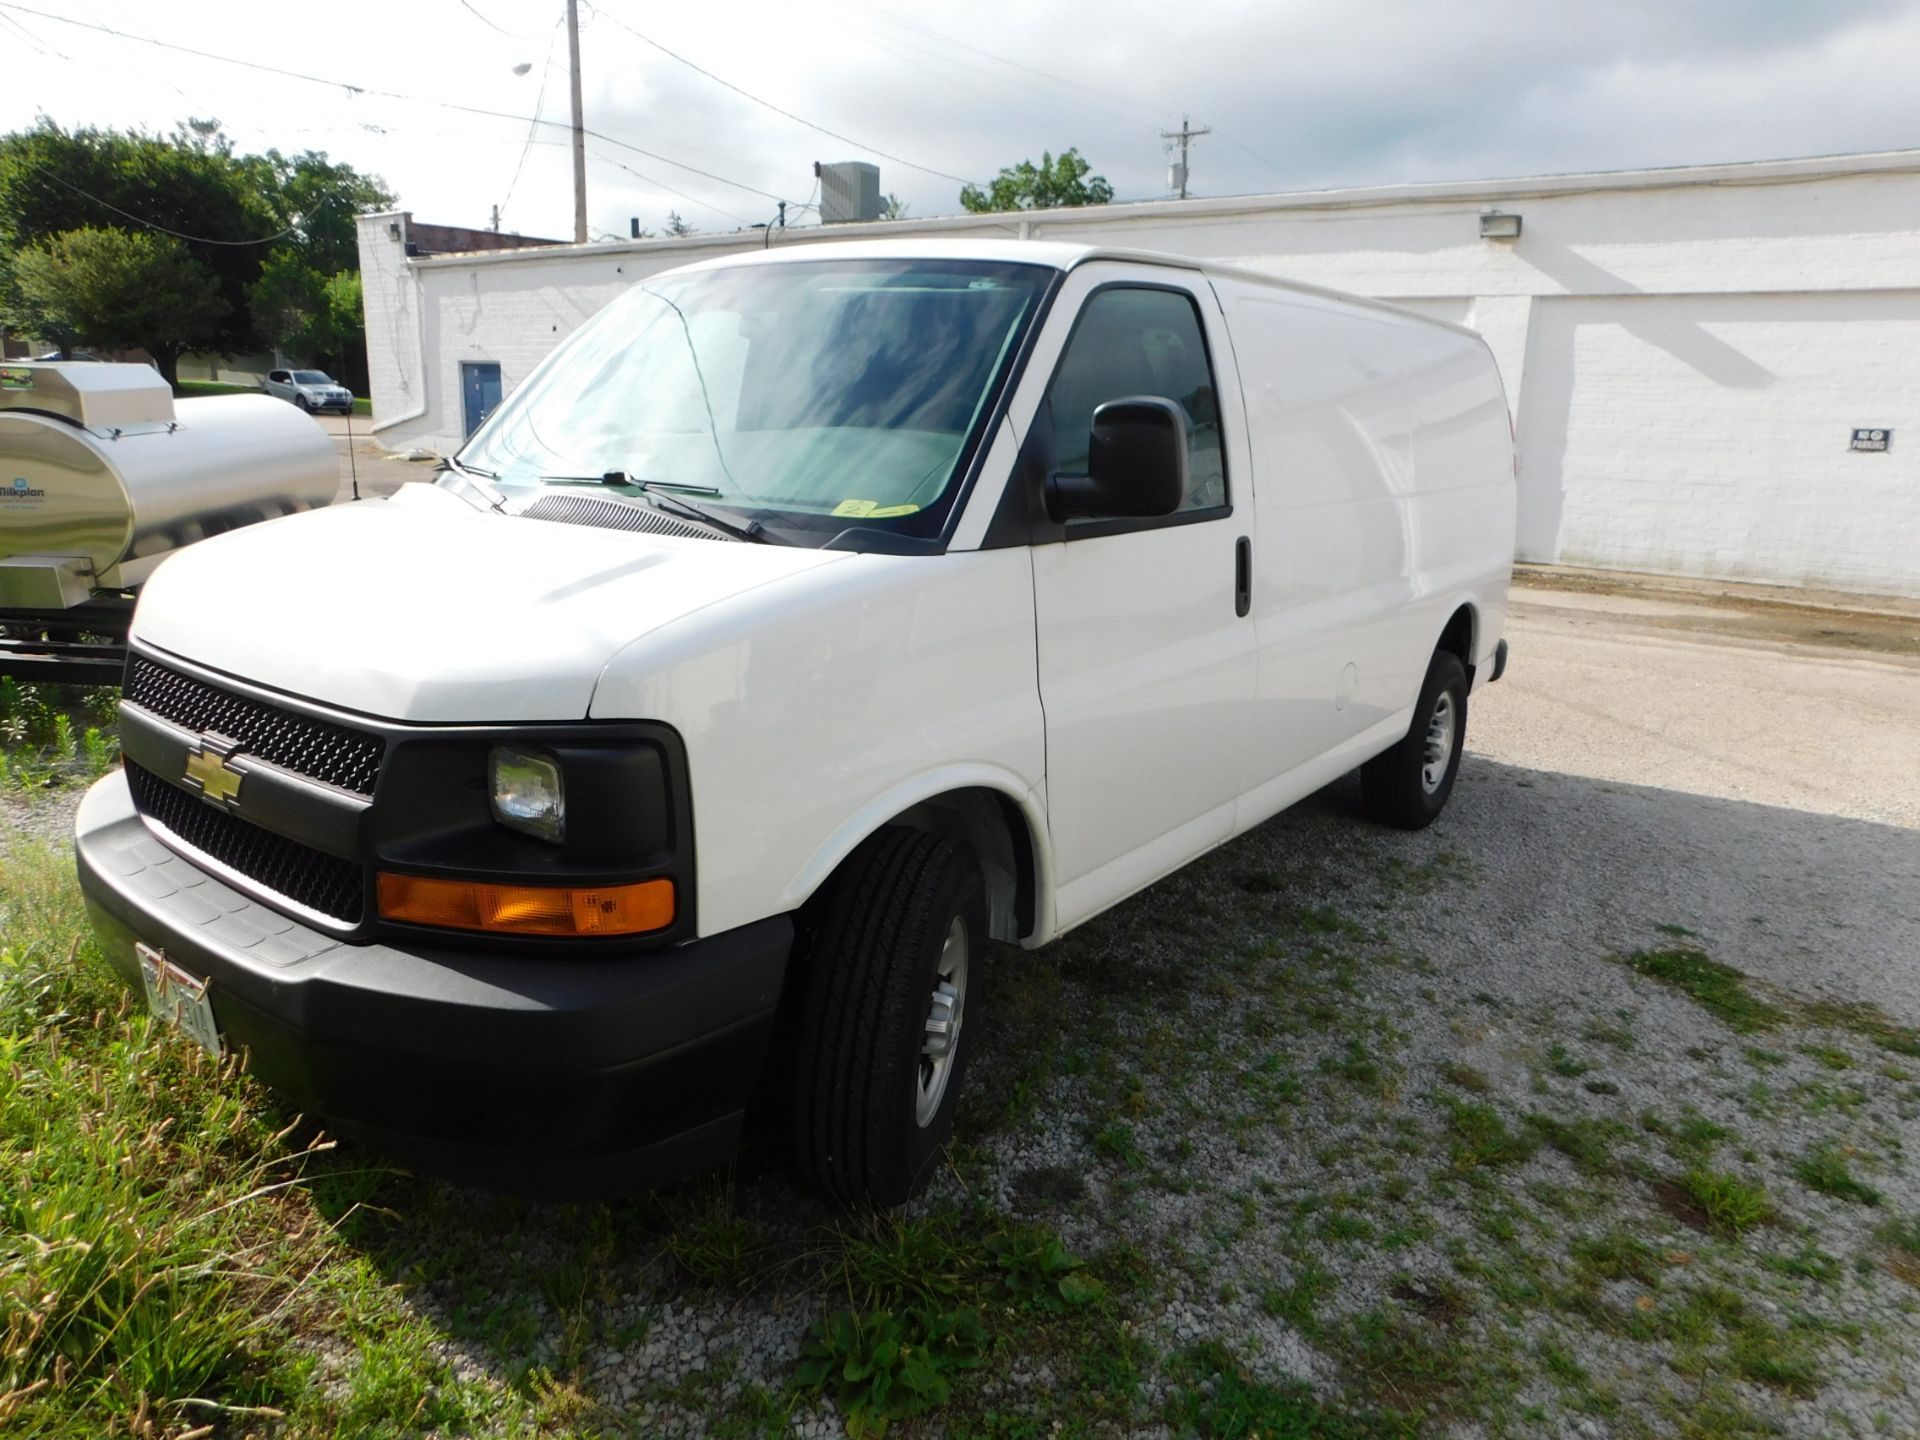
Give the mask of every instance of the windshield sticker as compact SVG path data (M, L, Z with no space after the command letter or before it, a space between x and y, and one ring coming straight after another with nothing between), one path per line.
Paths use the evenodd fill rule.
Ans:
M7 367L0 369L0 389L33 389L34 378L32 370L23 368Z
M867 499L847 499L838 504L831 512L832 516L843 518L865 518L872 519L897 517L918 512L921 507L915 504L905 504L889 506L881 506L875 501Z

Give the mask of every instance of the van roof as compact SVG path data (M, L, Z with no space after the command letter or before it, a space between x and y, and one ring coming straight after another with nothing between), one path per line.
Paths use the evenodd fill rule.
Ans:
M1383 301L1220 262L1143 249L1006 238L915 238L809 242L751 252L726 254L677 268L671 273L688 273L740 266L867 258L991 261L1039 265L1065 272L1090 261L1108 260L1178 268L1232 278L1380 310L1481 339L1472 328L1407 310Z

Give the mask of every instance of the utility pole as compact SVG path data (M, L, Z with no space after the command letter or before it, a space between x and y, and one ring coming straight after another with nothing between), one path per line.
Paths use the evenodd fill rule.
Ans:
M1188 155L1190 141L1211 133L1210 127L1192 128L1187 116L1183 114L1181 129L1176 132L1161 132L1161 139L1179 142L1179 159L1171 168L1169 179L1171 188L1177 189L1179 199L1186 200L1189 174Z
M575 242L584 244L588 240L583 109L577 7L577 0L567 0L566 15L569 41L575 233Z

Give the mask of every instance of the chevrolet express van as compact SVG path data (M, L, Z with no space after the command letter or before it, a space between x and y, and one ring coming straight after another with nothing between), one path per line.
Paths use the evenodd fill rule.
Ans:
M552 352L430 484L213 538L167 559L148 583L132 626L121 718L125 766L92 790L76 818L79 873L108 955L159 1013L211 1048L245 1050L256 1073L302 1108L425 1169L512 1188L569 1192L651 1184L727 1157L753 1099L778 1108L798 1169L840 1200L889 1205L914 1193L949 1133L971 1046L993 1017L971 1007L988 939L1036 948L1358 766L1369 811L1399 827L1432 822L1454 786L1471 693L1501 671L1516 503L1511 428L1495 363L1474 333L1377 304L1180 258L1051 244L929 241L813 245L692 265L641 281Z

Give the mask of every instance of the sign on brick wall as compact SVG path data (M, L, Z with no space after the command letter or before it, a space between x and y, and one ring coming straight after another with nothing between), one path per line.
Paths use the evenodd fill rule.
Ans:
M1890 449L1893 431L1886 428L1854 428L1852 432L1850 450L1858 452L1883 453Z

